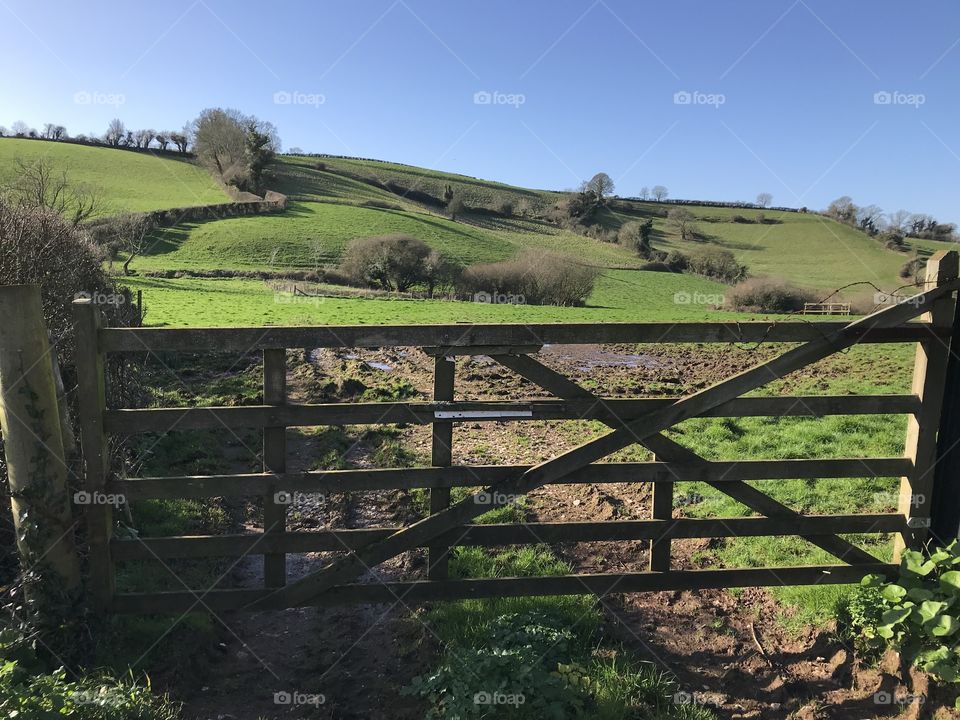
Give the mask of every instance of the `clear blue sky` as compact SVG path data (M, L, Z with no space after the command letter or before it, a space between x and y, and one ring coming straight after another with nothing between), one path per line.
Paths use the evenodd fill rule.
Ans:
M760 190L772 192L775 204L821 208L838 195L849 194L859 203L933 214L944 220L960 222L960 5L955 0L847 2L800 0L630 2L626 0L501 1L401 0L278 2L191 0L139 3L0 0L0 124L58 122L73 133L102 133L111 117L118 116L130 127L179 128L206 106L231 106L275 122L286 147L399 161L530 186L562 190L603 169L615 179L619 195L635 195L643 185L666 184L673 197L752 200ZM473 102L477 92L502 93L487 104ZM898 93L888 104L874 102L877 92ZM688 105L674 102L681 92L698 93Z

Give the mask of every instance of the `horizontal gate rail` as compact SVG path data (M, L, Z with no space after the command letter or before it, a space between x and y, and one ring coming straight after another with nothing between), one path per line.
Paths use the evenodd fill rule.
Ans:
M284 426L302 426L397 423L428 424L441 420L456 422L487 422L553 420L583 420L618 421L631 420L674 403L675 398L647 398L639 399L564 400L437 402L335 403L327 404L233 406L109 410L104 417L108 433L129 434L165 431L172 427L179 430ZM790 396L737 398L705 413L700 417L818 417L830 415L891 414L915 414L920 408L919 397L910 394L852 396Z
M105 328L100 331L99 338L104 352L179 351L183 352L224 351L248 352L273 348L325 348L432 347L441 353L458 348L469 350L471 346L485 346L479 354L489 354L491 346L514 346L554 344L787 342L808 342L841 331L859 342L915 342L949 336L950 330L919 322L910 322L897 327L874 328L864 327L848 330L845 322L792 323L764 322L681 323L622 323L523 325L474 325L273 327L239 328Z
M268 473L140 478L113 481L108 487L110 492L122 494L130 500L178 498L234 497L283 491L313 493L447 487L472 487L499 483L521 476L530 466L498 466L473 466L315 471L275 475ZM914 464L906 457L881 458L801 459L722 461L695 464L658 462L620 463L596 463L577 470L557 480L556 484L620 483L731 482L766 480L889 477L899 477L911 473Z
M842 584L857 582L866 574L878 573L892 578L896 576L897 565L877 563L865 566L831 565L736 569L674 570L666 573L646 572L619 574L595 574L432 581L422 581L340 585L292 606L333 606L358 603L393 604L399 599L407 605L432 601L506 597L591 594L600 596L637 592L718 588ZM173 592L117 594L113 608L116 613L181 613L193 610L227 611L255 606L266 610L289 607L267 589L215 590L203 593Z
M737 517L697 519L639 520L472 525L454 529L436 540L441 544L500 546L566 542L585 542L676 539L727 538L731 537L895 533L906 530L906 520L901 513L847 515L810 515L788 525L778 518L758 517ZM279 553L355 550L373 541L380 540L401 529L397 527L379 528L291 532L274 536L260 533L208 536L161 537L113 540L112 549L116 560L142 560L205 557L225 557Z

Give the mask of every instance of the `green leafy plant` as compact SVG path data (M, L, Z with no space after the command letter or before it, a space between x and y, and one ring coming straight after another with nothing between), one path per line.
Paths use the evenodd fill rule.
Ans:
M851 620L860 631L868 647L896 649L906 661L946 683L960 683L960 562L960 542L956 541L944 548L939 548L928 556L910 549L902 554L898 580L890 583L881 575L869 575L862 580L860 596L855 608L851 605ZM960 709L960 696L956 703Z

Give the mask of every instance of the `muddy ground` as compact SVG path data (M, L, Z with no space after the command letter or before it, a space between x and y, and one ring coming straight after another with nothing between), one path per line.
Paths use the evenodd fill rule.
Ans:
M764 589L749 589L736 594L726 591L670 592L609 596L600 601L609 623L608 631L637 653L671 671L694 700L711 704L721 719L932 717L939 700L903 705L876 703L887 693L904 697L922 686L892 665L865 666L830 627L808 628L797 637L778 624L776 603ZM239 718L423 718L424 706L398 692L415 675L428 669L437 642L418 609L399 602L392 605L224 615L225 653L208 676L176 692L186 697L185 716L199 720ZM727 347L719 352L700 347L547 346L538 356L544 363L605 397L678 396L707 386L775 353L775 347ZM431 398L433 360L417 351L316 351L298 352L287 377L293 402L325 402L386 386L402 397L424 400ZM531 422L519 427L503 423L466 423L455 426L453 463L536 463L559 453L586 439L568 423ZM650 518L650 489L647 484L551 485L531 493L526 507L529 519L539 521ZM409 493L390 491L300 499L291 512L291 528L302 529L387 526L408 523L416 514ZM456 399L533 398L550 396L488 358L458 358ZM649 550L644 542L566 544L553 548L580 573L645 570ZM779 383L786 393L802 382L804 389L826 387L830 379L853 369L842 357L803 370ZM425 563L422 553L408 553L368 572L363 581L423 578ZM289 432L289 470L315 469L321 440L309 429ZM420 464L429 464L430 427L410 425L399 428L402 444ZM233 574L236 586L257 587L262 581L262 562L252 557L243 560ZM294 580L325 564L330 554L289 555L289 575ZM692 560L711 540L674 542L673 564L681 568L699 566ZM344 463L353 467L374 467L374 447L361 439L343 452Z

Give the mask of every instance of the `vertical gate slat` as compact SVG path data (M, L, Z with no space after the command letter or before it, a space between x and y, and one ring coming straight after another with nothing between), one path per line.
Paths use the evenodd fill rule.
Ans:
M431 465L436 466L450 466L452 461L453 422L434 422L432 426L432 452ZM433 397L435 401L452 401L454 397L455 373L455 360L442 355L435 358L434 387ZM434 581L448 578L448 548L444 546L430 546L428 554L428 577ZM430 512L435 513L447 509L450 504L450 488L431 488L430 493Z
M109 444L104 429L104 415L106 407L106 388L104 355L100 349L98 334L103 322L100 310L90 299L74 301L73 306L76 340L76 363L78 379L79 422L85 470L84 487L89 494L104 493L109 467ZM87 536L91 595L94 606L102 610L108 609L115 592L115 571L110 553L110 542L113 526L113 512L110 504L102 502L92 502L86 506Z
M264 375L263 402L268 405L276 405L285 404L287 399L286 380L286 349L264 349L263 354ZM286 427L264 427L263 432L263 463L264 471L278 474L286 472ZM268 534L280 534L286 531L286 504L271 491L263 499L263 518L264 532ZM286 584L286 555L282 553L264 554L264 582L267 587L279 587Z
M909 476L902 478L900 488L899 509L908 519L908 532L897 542L895 556L897 560L904 547L919 549L928 537L931 523L932 499L938 428L940 422L950 349L949 344L938 338L917 343L912 391L921 398L921 406L916 414L909 416L904 455L914 462L914 469ZM958 277L958 257L956 253L940 251L928 260L923 291L930 290ZM920 318L940 327L951 328L956 302L950 294L934 301L929 311Z
M674 482L654 482L652 486L652 518L659 520L668 520L672 519L674 497ZM664 536L650 541L649 567L650 571L664 572L670 570L671 554L671 541L668 536ZM654 454L651 459L655 461L658 457Z

